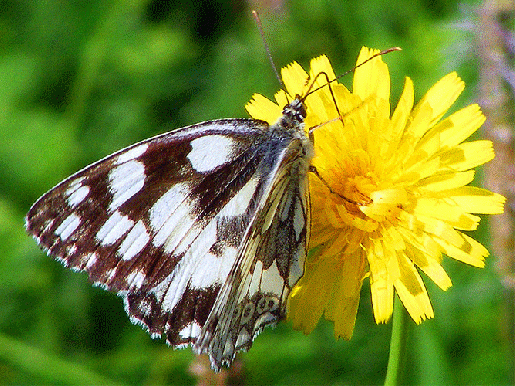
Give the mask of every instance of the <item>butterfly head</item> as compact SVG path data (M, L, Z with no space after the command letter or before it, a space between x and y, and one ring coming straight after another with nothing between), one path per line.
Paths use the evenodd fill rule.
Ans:
M298 94L295 99L283 108L281 120L282 127L289 129L296 130L300 127L303 127L304 121L306 117L306 109L302 98Z

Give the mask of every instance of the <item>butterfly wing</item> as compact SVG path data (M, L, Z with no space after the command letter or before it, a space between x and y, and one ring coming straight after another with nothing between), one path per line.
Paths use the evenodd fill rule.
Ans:
M69 267L87 271L94 282L117 292L139 287L144 289L170 273L179 260L187 235L193 238L228 200L246 183L258 163L255 145L265 124L261 128L255 121L239 120L222 120L199 124L152 138L117 152L85 168L59 184L44 195L31 207L26 219L27 229L48 252ZM145 275L145 280L128 280L135 268Z
M216 331L225 331L232 322L227 310L240 307L241 300L235 302L229 297L246 292L247 269L257 272L256 264L270 268L269 261L274 256L259 252L262 248L277 248L278 240L273 234L275 225L264 228L264 224L277 218L278 210L295 195L296 178L281 177L296 156L288 150L292 138L271 138L267 123L251 120L220 120L199 124L155 137L122 150L78 172L49 191L34 204L27 216L27 229L50 254L73 269L86 271L94 282L118 293L125 299L126 309L133 322L141 324L154 336L166 334L168 343L177 346L196 343L202 331L204 345L197 351L210 353L212 357L229 358L218 348L228 341L235 347L234 336L219 336ZM282 316L287 287L279 297L281 305L275 319ZM280 280L288 276L283 269L273 279ZM299 241L298 246L305 249L305 242ZM291 229L295 229L295 224L286 224ZM219 326L215 319L224 321ZM205 326L209 316L211 323ZM240 348L251 347L247 343Z
M250 225L238 257L238 261L219 293L211 313L194 346L196 352L210 354L212 366L216 369L222 364L230 364L238 350L249 350L253 340L264 327L274 324L285 316L287 298L291 289L302 276L309 232L309 193L307 175L310 160L304 153L301 141L294 140L282 152L279 158L269 184L268 193L264 196L263 205Z

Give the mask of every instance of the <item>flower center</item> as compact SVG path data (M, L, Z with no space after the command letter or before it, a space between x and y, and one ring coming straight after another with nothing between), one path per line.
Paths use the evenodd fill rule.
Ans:
M405 188L381 188L376 183L377 179L371 172L364 175L357 175L352 177L348 176L340 180L336 186L331 187L333 192L331 197L341 221L342 220L347 224L366 232L374 232L382 225L386 225L386 223L393 223L397 221L400 213L408 201L408 196Z

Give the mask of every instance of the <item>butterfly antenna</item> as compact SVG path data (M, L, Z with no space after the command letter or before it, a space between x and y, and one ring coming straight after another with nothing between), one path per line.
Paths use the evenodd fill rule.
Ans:
M258 12L252 9L252 13L258 28L263 44L271 65L276 76L276 77L280 84L282 89L286 90L285 86L280 76L276 66L273 60L268 44L267 44L262 24Z
M333 79L327 81L327 83L315 89L309 90L306 94L305 98L310 94L315 92L346 75L354 71L376 57L381 56L387 54L391 52L403 50L399 47L392 47L381 51L373 55L365 60L361 63L357 64L356 66L342 74L337 76ZM317 74L311 83L310 88L314 86L317 78L319 76L325 75L327 79L327 74L322 72Z

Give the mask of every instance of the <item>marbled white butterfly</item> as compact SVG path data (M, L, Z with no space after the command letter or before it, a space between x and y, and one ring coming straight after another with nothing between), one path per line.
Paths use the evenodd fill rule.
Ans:
M126 310L132 321L145 327L153 337L165 336L171 346L192 345L195 353L208 353L214 370L231 363L237 350L250 349L253 340L265 326L274 324L285 316L287 296L303 272L309 228L308 171L314 148L304 129L305 110L302 98L298 97L285 107L279 120L273 126L255 119L229 119L208 121L159 135L121 150L83 169L62 182L41 197L31 208L26 217L26 227L48 253L72 269L87 272L93 282L124 297Z

